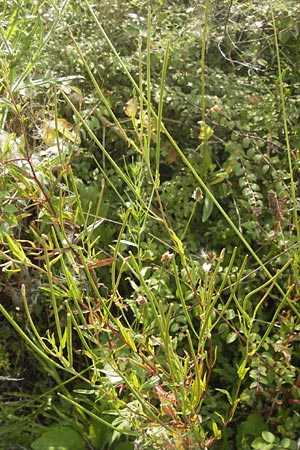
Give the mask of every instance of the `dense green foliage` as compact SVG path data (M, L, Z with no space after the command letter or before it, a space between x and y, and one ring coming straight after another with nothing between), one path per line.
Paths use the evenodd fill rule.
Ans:
M300 6L296 0L214 1L155 1L135 0L36 1L6 0L0 13L0 173L0 371L0 449L138 450L143 449L297 449L300 441L299 306L299 201L299 94Z

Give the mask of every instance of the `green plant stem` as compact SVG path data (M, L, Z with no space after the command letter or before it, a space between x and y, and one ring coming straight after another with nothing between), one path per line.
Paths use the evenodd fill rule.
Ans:
M278 71L281 106L283 123L285 139L286 143L288 164L289 169L290 183L291 194L293 205L293 224L296 229L297 237L298 241L300 241L300 227L298 217L298 212L296 189L296 185L294 179L294 169L292 161L292 155L289 137L287 115L286 109L284 89L283 80L283 71L281 67L281 61L278 40L277 30L272 0L269 0L270 9L272 17L272 21L274 33L274 41L276 52L277 65Z
M291 285L293 286L290 286L285 295L280 302L273 316L271 321L268 325L268 327L264 335L261 339L259 343L249 354L251 357L255 355L260 349L266 340L268 336L273 329L274 325L281 310L286 304L289 297L295 285Z
M155 184L157 187L160 185L159 176L160 155L161 143L161 135L163 108L164 93L166 77L168 63L170 46L170 42L168 42L165 51L163 64L161 76L160 90L158 107L158 111L156 121L157 125L156 126L157 140L156 145L155 168L156 172L155 173Z
M205 124L206 109L205 92L205 64L206 58L205 56L206 52L206 48L208 29L208 22L209 22L208 18L209 12L210 0L205 0L204 8L205 8L204 20L204 24L202 37L201 58L201 110L202 120Z
M147 137L144 139L146 143L144 146L144 154L146 165L150 173L150 151L152 131L152 119L151 102L152 104L151 97L151 9L149 5L148 9L147 22L147 52L146 79L147 111ZM143 114L143 111L140 112Z
M64 367L50 358L47 354L49 351L48 347L44 343L44 346L38 333L37 334L39 343L41 344L41 347L35 344L31 338L29 337L27 333L22 330L22 329L7 311L0 302L0 311L5 318L10 324L24 340L32 350L50 365L60 369L64 369ZM28 316L30 318L30 312Z
M30 62L28 64L23 72L15 82L12 88L12 92L16 91L20 88L22 83L24 80L32 70L37 62L44 49L52 37L54 33L57 28L59 21L69 2L69 0L64 0L60 7L56 16L48 32L44 38L42 33L43 31L41 28L40 35L40 39L39 37L40 42L39 46Z
M243 244L268 277L272 279L272 275L258 255L226 212L210 190L209 188L199 175L195 169L166 128L162 122L161 124L161 131L165 133L170 142L176 150L184 164L185 164L199 184L202 189L207 195L221 213L232 229ZM142 96L139 87L131 75L126 66L108 37L88 1L89 0L85 0L90 13L104 38L129 79L136 90ZM281 295L285 295L283 289L276 282L276 286ZM152 108L152 114L157 120L158 118L154 110ZM164 216L163 221L168 229L167 223ZM206 0L207 6L210 0ZM144 99L144 100L147 105L147 99ZM80 52L81 56L82 52Z
M101 423L119 433L130 436L136 436L136 433L132 432L129 431L125 429L123 430L118 427L115 426L101 418L101 416L95 414L91 411L81 405L72 398L66 396L60 393L58 395L67 402L75 406L76 408L92 418L97 422Z

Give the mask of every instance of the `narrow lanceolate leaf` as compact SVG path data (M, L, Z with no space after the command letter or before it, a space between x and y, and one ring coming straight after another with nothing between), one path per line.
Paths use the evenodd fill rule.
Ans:
M9 234L8 233L4 233L5 236L9 247L13 254L13 258L16 259L17 259L21 262L26 263L30 263L30 261L27 257L23 249L21 243L16 240L11 238Z
M87 265L88 269L92 269L101 267L105 266L110 265L113 263L114 258L110 257L112 258L107 258L102 260L96 261L92 263L88 263Z
M202 215L202 222L206 222L209 218L213 210L214 204L211 198L211 197L206 194L205 196L203 208Z
M118 324L119 328L119 330L126 344L135 352L137 352L137 349L134 341L131 334L131 330L127 328L125 328L119 319L116 319L116 323Z
M245 359L238 368L238 375L241 381L242 380L243 380L250 368L248 367L246 367L247 362Z

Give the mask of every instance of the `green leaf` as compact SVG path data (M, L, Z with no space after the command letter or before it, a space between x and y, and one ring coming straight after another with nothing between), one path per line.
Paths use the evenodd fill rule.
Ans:
M230 332L226 337L226 343L228 343L229 344L234 342L237 338L237 333L235 332Z
M243 422L239 428L237 440L238 444L237 448L242 448L241 443L247 441L248 443L250 439L254 439L257 436L261 435L261 432L267 428L265 423L260 413L250 413L247 417L247 419Z
M274 443L275 439L275 437L271 432L267 431L263 431L262 434L263 439L267 442L270 443Z
M201 121L200 122L200 132L198 138L202 140L208 140L213 134L213 129L208 125L205 122Z
M17 208L15 205L11 204L8 204L3 207L3 212L6 213L13 213L19 210Z
M60 339L59 346L59 355L62 355L63 351L66 346L67 338L67 328L65 328L64 333L61 340Z
M216 388L216 390L226 395L229 403L231 406L233 403L232 398L230 394L227 390L219 388Z
M273 448L273 444L266 444L264 440L261 438L257 438L251 443L251 447L258 450L272 450Z
M227 320L231 320L235 318L236 314L235 310L233 309L228 309L225 314Z
M283 438L280 443L281 447L285 449L289 449L294 448L291 445L292 443L290 439L288 438Z
M217 439L220 439L222 435L222 434L221 430L219 430L217 425L215 421L213 419L212 421L212 427L214 435Z
M251 444L251 447L255 449L260 449L263 444L264 444L264 440L263 442L262 438L258 437L260 438L256 438Z
M249 367L246 367L247 362L245 359L238 368L238 375L241 380L243 380L245 376L249 370Z
M56 425L52 427L31 444L32 449L35 450L85 450L85 444L84 440L77 431L67 426L63 425Z
M21 244L21 243L14 239L10 237L11 236L7 233L5 233L5 236L9 247L12 252L14 257L19 259L19 261L26 263L30 262L30 261L25 254L25 253Z
M109 427L102 423L91 418L91 422L89 428L89 433L88 438L90 442L95 448L100 449L104 448L111 442L112 438L112 431ZM107 421L111 420L107 415Z
M134 450L134 448L135 448L133 443L128 442L124 442L119 444L115 447L115 450Z
M134 341L132 337L132 331L129 329L123 326L122 322L117 318L115 320L119 327L119 330L121 334L124 339L124 342L135 352L137 352L137 349Z
M202 222L206 222L210 216L212 212L214 204L210 197L206 194L205 196L203 208L202 215Z

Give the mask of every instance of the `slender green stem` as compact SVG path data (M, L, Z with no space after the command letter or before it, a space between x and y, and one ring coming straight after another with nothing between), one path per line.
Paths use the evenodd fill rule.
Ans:
M206 51L206 47L208 31L208 25L209 21L208 18L209 12L210 0L205 0L205 5L204 24L202 37L201 58L201 109L202 121L205 122L206 109L205 90L205 71Z
M292 155L289 137L288 124L286 107L284 90L283 75L283 71L281 66L281 62L278 39L278 36L275 18L273 4L272 0L270 0L269 3L272 17L272 21L274 33L274 42L276 51L276 55L278 72L278 78L280 95L282 115L283 125L286 144L287 151L287 155L289 171L290 183L291 194L293 205L293 223L297 233L297 238L300 242L300 227L298 217L298 212L296 189L296 185L294 179L294 169L292 159Z
M157 137L156 148L155 179L155 185L159 187L159 171L160 161L161 139L161 132L163 112L164 92L168 63L170 46L170 42L168 42L166 47L163 64L161 78L160 91L158 107L158 112L156 121L157 125L156 124L157 131L156 129Z
M164 132L166 136L177 152L183 162L187 167L201 187L223 216L237 236L262 269L269 278L272 278L272 275L258 255L238 228L215 197L207 185L199 175L195 169L166 128L162 122L161 124L161 131ZM90 13L106 41L120 64L121 64L122 68L136 90L141 95L139 87L133 78L105 32L89 3L88 0L85 0ZM281 295L284 295L284 291L276 282L276 286ZM152 116L159 120L154 110L152 108ZM206 0L206 6L209 6L209 0ZM147 99L144 99L145 103L148 104Z

